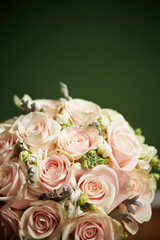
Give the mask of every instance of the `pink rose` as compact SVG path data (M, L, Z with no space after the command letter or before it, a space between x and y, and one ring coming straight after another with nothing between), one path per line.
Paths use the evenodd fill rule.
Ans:
M33 101L36 105L36 107L38 110L42 109L46 111L47 110L54 109L60 106L61 102L58 100L41 99L38 99Z
M108 142L110 146L112 149L112 154L110 155L111 161L125 171L130 171L134 169L138 162L138 160L140 152L140 145L137 140L135 136L133 131L131 130L127 124L117 121L111 123L107 130L108 130Z
M88 202L96 205L103 208L108 214L123 201L131 196L133 191L132 188L130 178L127 173L126 173L119 169L114 170L111 168L105 165L99 165L90 170L85 170L80 167L75 164L73 167L73 174L74 176L71 182L72 186L83 193L86 192L88 196L89 200Z
M82 214L76 218L72 219L64 228L64 230L62 236L62 240L68 240L72 239L79 240L85 239L86 240L92 239L93 240L119 240L123 238L123 230L121 225L118 221L114 220L107 215L106 214L98 213L94 213L88 212Z
M8 131L4 131L1 135L0 133L0 164L3 164L4 162L8 162L11 158L13 154L15 143L16 145L16 140L14 136L9 132Z
M57 190L59 194L62 193L64 187L69 183L71 171L71 166L70 162L66 156L58 154L52 154L52 155L45 159L40 162L39 169L39 182L43 190L43 192L51 192L51 194L54 189L58 189Z
M25 171L21 165L17 162L15 162L11 161L11 162L4 164L3 163L0 167L0 200L5 202L6 204L1 209L5 209L12 206L13 208L20 209L26 208L30 203L32 201L34 201L38 199L38 197L32 195L26 185L26 180Z
M128 231L135 235L138 230L138 226L137 222L140 223L146 222L150 220L152 214L151 203L153 200L156 188L156 182L153 176L142 169L138 168L140 169L135 169L129 173L130 178L131 176L132 185L134 192L132 196L133 197L137 195L139 195L138 201L142 203L142 206L138 207L139 206L133 206L132 204L132 208L134 208L135 212L135 214L130 213L130 218L131 218L133 222L128 224L124 222L124 224ZM126 207L123 204L119 209L120 212L126 213L127 211Z
M133 196L140 195L139 199L138 200L144 205L152 202L153 201L156 188L156 182L153 176L142 169L138 168L140 169L135 169L129 173L128 173L131 179L132 183L132 185L134 192Z
M61 102L58 100L52 100L44 99L40 100L42 99L38 99L33 101L36 105L36 107L38 110L43 109L46 114L50 117L54 119L56 118L56 114L58 114L61 108Z
M66 101L65 104L65 108L68 113L70 117L71 122L76 125L80 125L81 124L88 123L86 124L93 122L96 118L97 120L99 113L100 115L100 107L94 103L92 102L80 99L72 99L74 100Z
M58 141L58 146L62 151L66 152L71 155L74 159L78 159L79 158L90 150L93 149L97 149L100 144L102 143L104 137L100 136L98 130L92 127L78 127L74 126L76 127L65 128L67 129L62 130L59 136Z
M16 130L17 135L21 138L23 138L23 141L28 145L35 145L40 147L41 146L50 142L54 139L56 138L59 133L61 128L59 124L51 118L48 118L46 114L39 112L32 112L28 114L20 116L18 120L15 123L12 129L12 131L15 131Z
M15 212L15 210L8 209L0 212L0 233L1 239L10 240L16 240L20 239L18 234L19 226L19 217L18 213Z
M65 216L62 207L57 203L53 201L36 201L38 202L33 202L29 208L24 212L21 218L20 225L20 234L22 237L26 237L29 239L49 239L56 240L60 239L61 235L62 228L65 220Z
M2 123L0 123L0 134L4 132L5 131L9 131L16 119L16 117L9 119L6 121Z

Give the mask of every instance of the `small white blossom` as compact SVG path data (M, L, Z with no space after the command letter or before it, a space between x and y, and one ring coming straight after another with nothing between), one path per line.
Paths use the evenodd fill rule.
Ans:
M147 162L150 162L152 158L156 155L157 151L157 150L156 148L152 146L148 146L147 144L143 144L140 146L142 146L140 154L140 158Z
M142 144L141 146L140 157L139 157L140 159L138 163L141 168L147 171L150 171L151 169L151 168L150 164L149 164L152 158L156 155L157 151L157 149L156 148L152 146L148 146L147 144Z
M101 114L98 120L100 124L100 126L102 130L102 131L107 130L107 126L108 127L110 122L109 121L109 120L106 116L102 115Z
M57 122L61 125L66 124L68 124L69 121L69 117L67 112L63 109L61 113L62 114L57 114L56 117Z
M99 146L98 149L97 148L99 154L100 154L105 158L109 156L112 152L112 150L108 143L105 141L102 143L103 144Z
M20 107L22 103L22 99L24 101L28 101L28 103L30 107L33 102L30 96L26 94L20 99L17 95L16 96L15 94L13 99L16 106Z
M81 192L76 190L74 191L73 191L70 197L70 199L65 202L65 206L67 206L67 212L68 218L72 219L73 218L80 215L80 214L84 212L81 210L79 205L77 205L77 201L81 194Z

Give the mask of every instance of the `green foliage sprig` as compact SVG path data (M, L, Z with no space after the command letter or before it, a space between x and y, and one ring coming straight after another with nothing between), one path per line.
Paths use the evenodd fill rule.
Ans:
M109 159L107 158L103 158L97 154L98 153L94 150L90 150L87 154L83 156L82 165L83 168L87 169L91 169L96 166L98 165L102 165L103 164L108 163Z

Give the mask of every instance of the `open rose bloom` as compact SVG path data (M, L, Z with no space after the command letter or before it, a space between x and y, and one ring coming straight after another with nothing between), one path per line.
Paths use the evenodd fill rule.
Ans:
M38 99L33 101L27 94L21 99L16 96L14 98L15 104L21 109L21 115L10 119L0 124L0 239L13 240L19 239L70 240L119 240L125 238L129 234L136 234L140 224L150 220L152 213L151 204L153 200L159 175L156 171L160 171L160 162L155 148L146 144L142 135L140 129L133 129L121 114L111 109L101 109L96 103L80 99L72 99L68 94L68 90L65 84L61 85L65 97L57 100Z

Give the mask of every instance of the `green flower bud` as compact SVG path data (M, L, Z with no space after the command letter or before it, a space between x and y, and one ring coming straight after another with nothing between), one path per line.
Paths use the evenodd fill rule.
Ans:
M103 150L101 146L97 148L97 152L100 156L101 155L103 154Z
M108 164L109 162L109 158L105 158L104 160L104 164Z
M97 208L95 204L91 204L87 202L83 205L80 205L80 209L83 211L88 210L95 211Z
M100 165L104 164L105 160L103 158L99 158L98 160L97 158L97 164Z
M160 180L160 174L156 173L152 173L152 174L158 182L159 178Z
M158 156L157 155L153 157L150 162L151 166L155 166L157 164L158 160Z
M123 235L123 239L129 238L128 237L128 233L124 232Z
M78 205L83 205L81 206L85 205L85 204L88 200L88 196L86 192L84 192L78 199L77 201Z
M97 208L95 204L89 204L89 209L93 211L95 211Z
M97 152L94 150L90 150L87 154L83 156L83 159L81 165L82 163L82 167L84 167L86 169L91 169L98 165L101 165L106 163L106 165L109 161L109 159L107 158L103 158L97 155Z
M22 151L21 151L19 155L19 159L22 159L20 160L25 161L30 155L30 153L26 150Z
M88 156L93 158L97 158L97 154L95 150L91 150L88 152Z
M64 129L70 127L71 127L71 122L70 124L69 120L67 124L62 124L62 129Z
M26 162L30 165L35 165L36 164L36 160L35 162L34 158L28 159L28 162Z
M160 160L158 159L157 163L154 167L154 168L156 171L160 171Z
M135 129L135 134L138 135L142 135L142 132L140 128L136 128L138 129Z
M88 169L88 165L86 160L84 158L82 164L85 169Z

